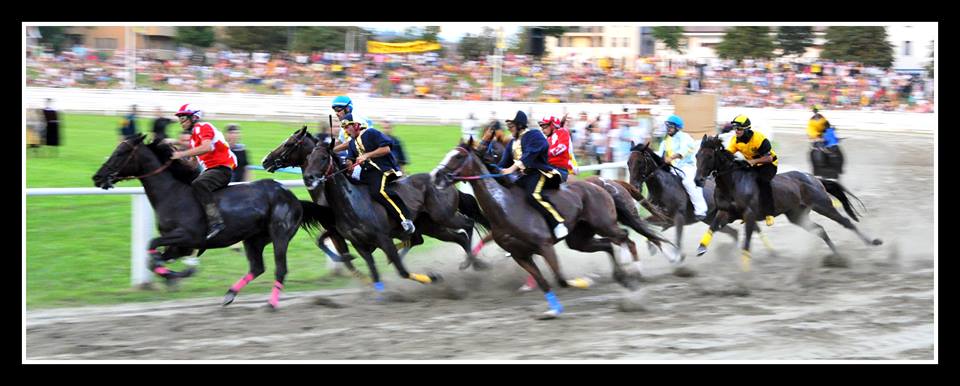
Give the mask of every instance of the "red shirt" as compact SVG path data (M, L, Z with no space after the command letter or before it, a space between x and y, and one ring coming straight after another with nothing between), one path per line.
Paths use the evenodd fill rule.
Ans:
M207 122L198 122L193 128L191 139L191 146L195 148L200 146L204 140L210 140L213 147L213 151L202 154L198 156L199 161L202 166L207 169L219 166L226 166L232 169L236 168L237 162L237 158L231 150L222 133L211 124Z
M572 149L570 135L569 131L564 128L556 128L553 133L548 139L549 146L548 153L548 161L550 165L559 168L572 172L574 165L571 158Z

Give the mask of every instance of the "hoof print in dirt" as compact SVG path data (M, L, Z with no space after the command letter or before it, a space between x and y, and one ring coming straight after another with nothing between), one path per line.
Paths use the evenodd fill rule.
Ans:
M319 296L313 299L313 304L330 308L343 308L344 306L327 297Z
M685 266L680 266L682 267L678 267L673 271L673 275L679 277L693 277L697 276L697 272L694 270L690 268Z
M851 265L849 259L843 256L835 254L832 254L825 257L822 262L822 267L839 268L847 268Z

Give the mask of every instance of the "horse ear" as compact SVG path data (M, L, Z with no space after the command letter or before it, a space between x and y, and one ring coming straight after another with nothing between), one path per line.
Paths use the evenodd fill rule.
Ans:
M468 143L467 141L467 146L472 147L470 148L474 147L474 142L475 142L473 137L472 134L469 138Z

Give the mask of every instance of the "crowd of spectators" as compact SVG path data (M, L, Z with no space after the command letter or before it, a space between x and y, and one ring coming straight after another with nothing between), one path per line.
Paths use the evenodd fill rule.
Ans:
M800 108L820 103L827 109L859 109L893 111L933 112L933 81L916 76L849 63L816 62L794 63L787 60L734 62L717 60L701 63L650 58L641 58L628 64L621 61L571 58L537 60L529 56L507 54L503 59L501 99L513 101L669 104L670 95L697 92L718 94L721 106ZM466 60L454 55L443 56L435 52L401 55L328 53L288 54L248 53L225 51L194 52L183 49L168 59L153 59L150 54L141 55L136 62L136 88L181 91L203 91L305 95L363 94L374 97L472 100L491 100L493 68L488 60ZM76 47L58 54L44 53L27 55L27 86L111 88L123 87L127 74L123 51L99 50Z

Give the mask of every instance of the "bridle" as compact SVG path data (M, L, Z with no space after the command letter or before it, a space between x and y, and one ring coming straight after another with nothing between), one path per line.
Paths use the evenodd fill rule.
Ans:
M107 175L112 179L117 182L132 179L137 179L149 177L160 173L172 164L173 159L168 160L158 168L148 173L137 176L131 176L116 178L120 171L124 169L131 160L135 158L138 148L143 144L132 145L126 141L121 142L121 144L125 144L132 147L130 154L116 170Z

